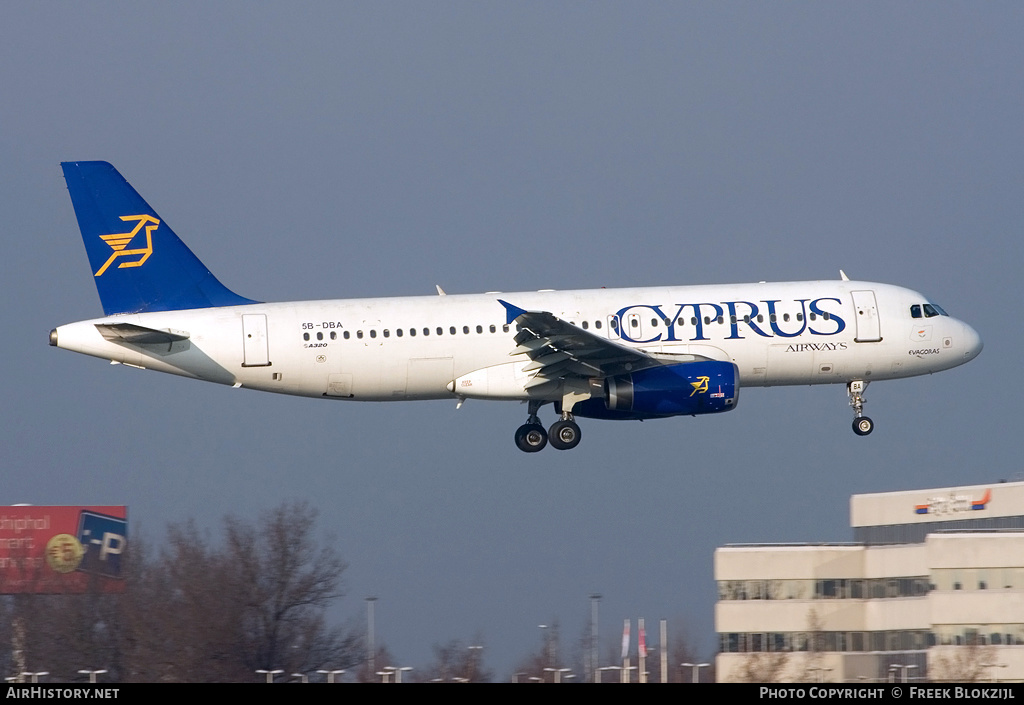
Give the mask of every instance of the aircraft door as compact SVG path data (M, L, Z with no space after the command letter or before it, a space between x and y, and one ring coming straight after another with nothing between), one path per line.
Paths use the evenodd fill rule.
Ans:
M265 314L247 314L242 316L244 360L242 366L247 367L270 366L267 331L267 320Z
M855 342L861 343L870 342L878 342L882 340L875 296L873 291L852 291L852 295L856 314L856 332Z
M623 329L622 334L626 339L635 342L643 340L643 322L640 313L629 313L622 322Z
M607 324L606 329L608 338L612 340L616 340L620 338L620 321L619 317L613 314L607 316Z

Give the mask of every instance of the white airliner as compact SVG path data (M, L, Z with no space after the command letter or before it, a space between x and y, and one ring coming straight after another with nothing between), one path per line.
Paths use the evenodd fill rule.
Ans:
M517 446L525 452L576 447L581 436L575 417L636 420L722 412L736 408L740 387L845 383L854 412L853 431L866 436L874 425L862 412L868 382L934 373L971 361L983 349L979 334L918 293L898 286L847 280L726 285L447 295L439 288L436 296L264 303L242 298L224 287L112 166L104 162L69 162L62 165L105 314L102 318L64 325L51 332L49 344L123 364L243 388L328 399L366 401L495 399L527 402L529 419L514 433ZM545 431L537 412L551 402L558 419Z

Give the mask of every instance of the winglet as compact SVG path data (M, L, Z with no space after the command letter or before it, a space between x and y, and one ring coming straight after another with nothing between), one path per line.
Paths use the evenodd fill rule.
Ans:
M502 304L506 308L507 314L507 324L511 324L520 316L528 312L527 311L498 298L498 302Z
M436 289L439 296L445 296L446 292L440 287L440 285L435 284Z
M848 276L846 274L841 268L839 271L840 272L841 280L844 281L850 281Z

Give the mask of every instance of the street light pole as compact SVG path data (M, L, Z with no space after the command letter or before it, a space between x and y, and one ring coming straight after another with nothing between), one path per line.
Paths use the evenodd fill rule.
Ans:
M367 656L369 671L371 674L376 673L375 664L375 645L374 622L374 603L378 598L374 596L370 596L366 598L367 608L367 646L368 652Z
M591 675L593 680L596 683L600 682L600 673L598 669L599 657L598 619L599 605L602 596L597 593L590 594L591 606L591 643L589 667L591 672L590 674L585 674L585 680L589 680Z
M700 682L699 668L710 667L710 663L692 663L686 662L679 664L683 667L688 667L692 668L691 682L696 683Z
M324 674L327 676L327 683L335 683L335 676L338 674L343 674L347 671L344 669L339 669L337 670L318 670L317 673Z

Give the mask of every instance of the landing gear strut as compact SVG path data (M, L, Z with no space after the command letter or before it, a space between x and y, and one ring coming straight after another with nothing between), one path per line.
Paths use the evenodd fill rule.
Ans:
M537 401L529 401L529 416L527 422L518 428L515 434L515 441L520 450L530 453L537 452L543 449L548 444L548 435L536 414L543 402Z
M854 409L855 417L853 421L853 430L857 435L862 436L870 434L874 427L874 423L870 418L863 415L864 396L863 395L869 383L859 380L848 382L847 389L850 400L850 405Z

